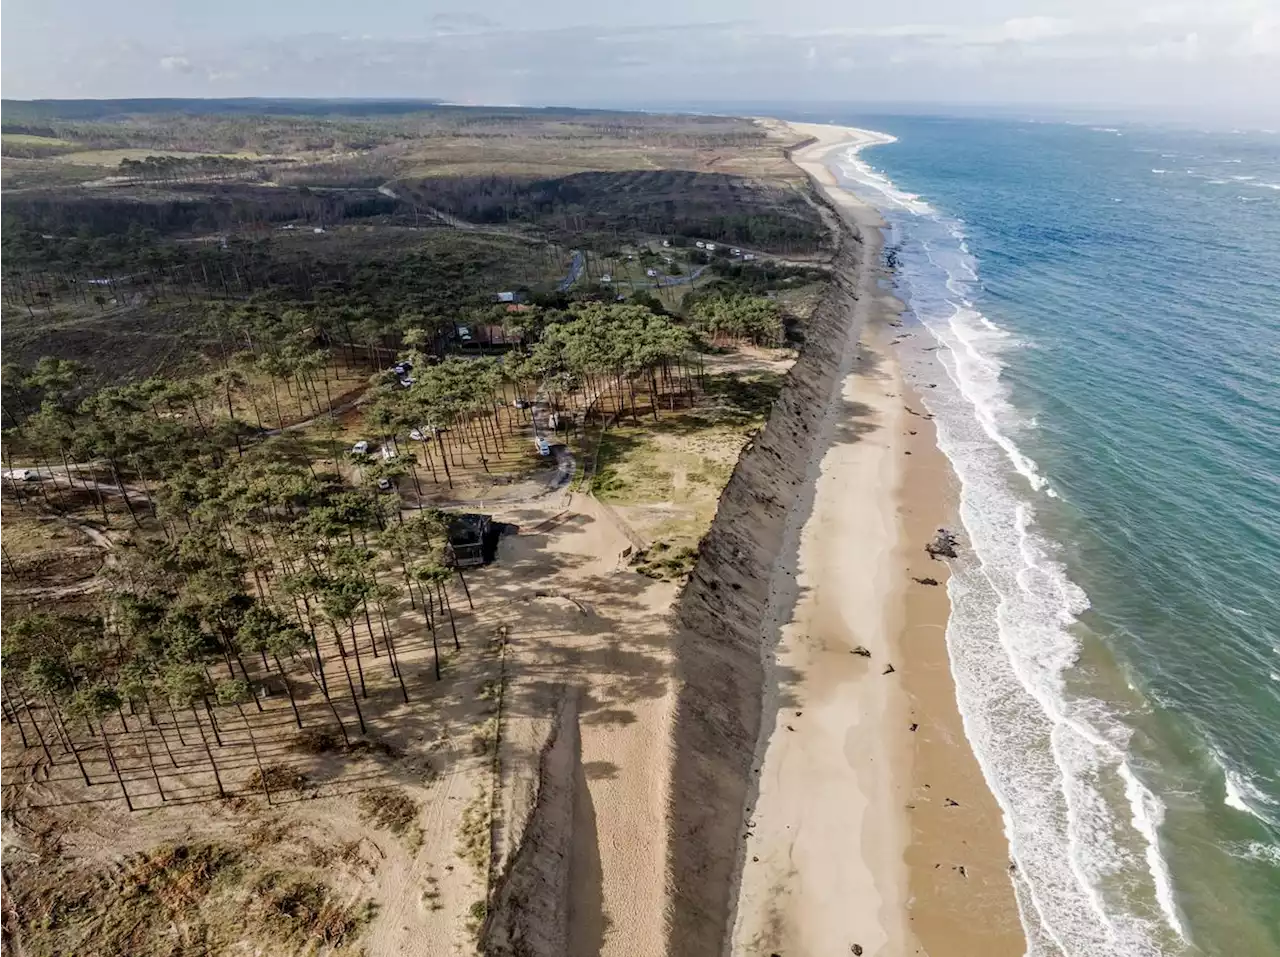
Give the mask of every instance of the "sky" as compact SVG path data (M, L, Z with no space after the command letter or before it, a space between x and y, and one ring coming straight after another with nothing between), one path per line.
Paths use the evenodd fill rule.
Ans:
M1100 108L1183 118L1212 117L1280 126L1280 0L644 0L469 0L463 4L428 0L124 0L5 0L0 11L0 92L5 98L214 97L261 96L280 97L435 98L473 104L668 106L684 103L821 102Z

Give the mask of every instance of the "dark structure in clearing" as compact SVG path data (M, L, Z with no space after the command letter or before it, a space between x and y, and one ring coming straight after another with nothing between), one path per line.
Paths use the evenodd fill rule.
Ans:
M498 531L494 526L490 515L468 514L451 515L448 530L449 540L445 557L454 568L474 567L492 561L496 553Z

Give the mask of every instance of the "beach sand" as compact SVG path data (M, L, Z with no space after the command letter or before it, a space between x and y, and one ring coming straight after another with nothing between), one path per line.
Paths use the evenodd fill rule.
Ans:
M740 876L732 952L800 956L837 953L1013 956L1026 950L1015 904L1001 815L963 734L945 649L946 567L923 550L939 526L957 527L954 476L934 441L933 430L899 363L894 343L911 332L900 328L897 302L864 276L854 321L863 325L857 351L839 403L823 422L825 444L812 509L801 531L796 576L799 600L788 609L768 675L761 739L757 747L758 789L747 809L745 860ZM825 162L831 153L868 134L845 128L792 123L794 130L817 141L794 152L793 160L822 185L829 199L858 229L878 264L879 216L837 186Z

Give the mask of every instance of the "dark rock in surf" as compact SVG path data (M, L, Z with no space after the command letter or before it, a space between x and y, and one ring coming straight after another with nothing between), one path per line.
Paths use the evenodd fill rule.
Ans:
M940 557L957 558L958 539L956 535L944 528L940 528L932 541L924 547L926 551L934 560Z

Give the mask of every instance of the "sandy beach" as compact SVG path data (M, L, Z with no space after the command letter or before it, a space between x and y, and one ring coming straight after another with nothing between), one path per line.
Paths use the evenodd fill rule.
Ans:
M792 123L797 132L816 140L792 155L864 237L854 321L861 329L852 366L822 424L823 452L811 509L800 536L795 577L798 599L789 607L777 607L781 636L766 669L765 708L757 750L758 791L748 798L745 849L732 938L734 954L834 954L1018 955L1026 949L1015 905L1001 816L963 735L946 654L946 566L923 551L937 527L956 527L954 477L934 443L933 429L899 365L893 345L910 333L898 321L899 302L876 288L880 272L878 214L838 187L825 163L833 151L876 135L839 127Z

